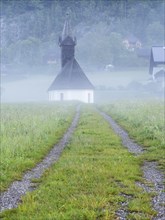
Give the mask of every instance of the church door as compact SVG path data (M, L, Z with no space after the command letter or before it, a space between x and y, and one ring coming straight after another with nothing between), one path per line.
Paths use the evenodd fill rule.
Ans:
M62 93L60 93L60 101L63 101L64 99L64 94Z
M88 103L90 103L90 93L88 93Z

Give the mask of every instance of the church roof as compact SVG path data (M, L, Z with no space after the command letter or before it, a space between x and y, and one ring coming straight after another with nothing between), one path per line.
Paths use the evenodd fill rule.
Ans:
M73 38L69 36L67 36L63 41L62 38L59 38L59 43L60 47L61 45L65 45L69 46L76 45L76 38L75 37Z
M86 76L78 63L74 57L72 60L68 61L61 71L57 76L53 82L48 90L50 91L54 90L71 89L94 89L93 85L90 82Z

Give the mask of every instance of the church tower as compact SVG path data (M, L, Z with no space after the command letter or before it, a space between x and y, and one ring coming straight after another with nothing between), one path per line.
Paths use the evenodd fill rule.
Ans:
M62 36L59 37L59 45L61 48L61 67L63 68L67 62L74 58L75 48L76 42L76 38L72 36L72 33L70 24L69 13L66 14L66 19L64 25L62 33Z

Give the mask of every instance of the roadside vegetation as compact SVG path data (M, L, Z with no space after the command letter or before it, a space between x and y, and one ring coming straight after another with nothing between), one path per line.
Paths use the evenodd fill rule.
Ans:
M1 122L0 143L1 149L0 172L0 189L5 190L13 180L20 179L24 171L31 168L45 156L52 147L62 136L70 124L75 111L75 104L71 103L63 104L51 104L46 103L44 104L1 104Z
M165 109L164 102L160 100L150 101L143 101L138 101L120 102L116 102L112 104L107 104L100 106L101 109L112 116L119 124L128 131L129 135L137 141L145 150L144 154L142 155L142 159L150 161L157 161L163 170L165 166L164 154L165 146Z
M49 219L59 220L68 219L90 220L99 219L117 219L115 212L121 208L121 203L130 199L128 207L128 211L130 214L129 219L150 219L156 214L151 208L151 195L143 192L143 190L136 185L136 181L142 181L141 160L130 153L122 146L120 138L116 135L105 120L95 111L93 106L89 106L83 105L78 126L71 139L57 163L47 170L41 179L38 189L33 192L29 192L22 200L22 204L18 208L4 212L2 215L5 219L15 220L20 219L28 220Z

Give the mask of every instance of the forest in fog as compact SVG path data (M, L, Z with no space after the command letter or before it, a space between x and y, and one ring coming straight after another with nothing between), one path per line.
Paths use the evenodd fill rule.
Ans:
M146 57L152 45L156 46L160 46L164 45L164 0L0 0L1 4L1 44L0 49L2 66L32 66L45 65L48 63L59 63L60 55L60 50L58 44L58 39L61 33L65 19L66 10L70 10L70 17L73 33L77 37L76 55L79 60L87 65L95 66L97 68L104 68L108 63L118 67L134 67L146 65ZM127 40L131 39L137 41L136 45L129 48ZM142 51L142 56L138 56Z

